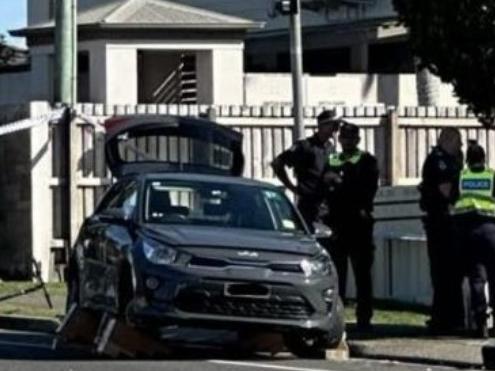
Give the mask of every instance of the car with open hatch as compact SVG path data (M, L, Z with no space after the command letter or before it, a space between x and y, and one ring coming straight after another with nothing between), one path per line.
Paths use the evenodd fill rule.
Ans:
M297 210L280 188L275 185L241 177L244 164L241 134L224 126L198 118L163 116L114 117L106 122L105 152L108 165L116 181L105 194L92 215L84 221L70 257L68 272L68 305L78 304L82 307L119 316L134 325L159 336L158 329L170 326L188 326L233 330L241 334L257 330L282 334L288 349L297 355L308 356L338 344L344 332L343 308L339 299L336 271L329 255L309 232Z

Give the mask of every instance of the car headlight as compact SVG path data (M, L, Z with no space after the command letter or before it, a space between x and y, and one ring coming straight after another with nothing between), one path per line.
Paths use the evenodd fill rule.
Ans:
M331 267L331 263L330 259L328 255L322 254L316 258L310 259L303 259L301 263L301 268L304 273L306 277L311 277L317 275L325 275L329 274Z
M163 245L158 242L150 240L144 240L142 244L143 248L144 255L151 263L159 265L169 265L175 263L178 255L177 251L174 249Z

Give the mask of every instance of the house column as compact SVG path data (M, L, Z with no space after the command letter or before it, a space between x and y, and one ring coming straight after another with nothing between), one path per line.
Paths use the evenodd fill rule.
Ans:
M198 51L196 54L197 97L198 104L213 104L214 99L213 78L213 51L208 50L206 51Z
M106 84L106 74L107 70L106 65L106 45L102 42L96 42L98 43L93 43L87 47L89 54L89 101L95 103L106 103L106 93L107 89Z
M230 47L196 52L197 74L198 104L232 105L239 105L243 104L244 96L244 57L242 44Z
M106 62L105 64L106 70L105 78L102 83L106 84L106 90L104 103L109 104L125 104L136 105L138 102L138 70L137 49L133 47L111 45L107 45L106 50Z
M364 72L362 73L368 72L369 57L368 42L362 42L351 46L351 71L356 72Z
M244 52L243 47L228 49L219 49L213 50L213 104L242 105L244 98Z

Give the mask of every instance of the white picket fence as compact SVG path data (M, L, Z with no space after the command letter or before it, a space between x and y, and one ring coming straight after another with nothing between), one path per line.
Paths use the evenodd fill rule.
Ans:
M70 126L70 134L65 125L31 128L31 153L37 164L32 171L32 202L33 254L44 262L44 274L53 278L51 271L55 256L69 247L84 219L92 213L95 206L112 180L105 163L104 148L104 133L100 123L115 115L164 114L191 116L214 114L216 121L241 132L244 137L243 148L246 159L245 177L274 181L270 163L274 156L292 144L292 113L290 107L278 106L263 107L154 105L124 106L107 106L99 104L84 104L76 107L80 116ZM381 107L340 107L347 121L360 125L362 141L361 147L375 154L378 159L383 185L415 184L420 174L422 163L442 127L454 126L459 128L464 138L477 139L485 146L491 164L495 167L495 131L482 128L473 116L462 107L444 108L407 107L394 110L386 110ZM378 246L374 271L376 295L380 297L427 303L430 297L428 265L416 201L417 195L412 188L382 188L378 199L376 235ZM151 140L137 144L147 151L168 151L169 155L180 155L181 144L173 139L166 143ZM305 114L308 135L315 131L316 117L324 107L306 107ZM38 116L51 110L47 103L31 104L31 116ZM390 240L391 229L397 235ZM415 238L404 239L404 235Z

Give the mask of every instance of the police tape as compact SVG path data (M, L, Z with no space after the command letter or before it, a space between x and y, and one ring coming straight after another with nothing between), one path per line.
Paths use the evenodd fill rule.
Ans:
M0 126L0 136L8 135L24 130L28 129L45 124L52 123L58 123L63 117L66 111L66 108L61 108L52 111L48 113L34 118L30 118L17 121L10 123L4 124Z

